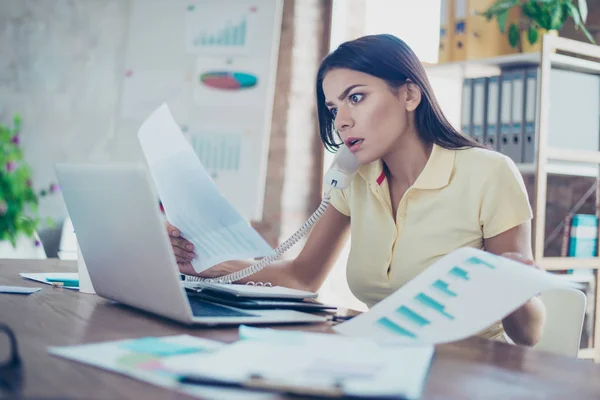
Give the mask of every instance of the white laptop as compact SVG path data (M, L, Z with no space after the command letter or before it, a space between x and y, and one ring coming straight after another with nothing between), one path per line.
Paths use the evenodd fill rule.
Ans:
M102 297L171 319L185 323L210 325L227 324L250 324L305 323L327 321L326 317L293 310L246 310L205 301L188 295L182 284L178 268L159 208L159 204L149 176L143 165L127 164L57 164L55 168L60 187L96 293Z

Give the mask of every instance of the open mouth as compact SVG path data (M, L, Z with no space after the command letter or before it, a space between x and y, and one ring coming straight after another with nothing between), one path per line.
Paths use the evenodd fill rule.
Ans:
M348 138L350 139L346 140L346 145L349 149L350 151L354 153L355 152L359 149L364 139L354 138Z
M346 141L346 145L349 147L351 147L362 142L365 139L351 138L353 139L349 139Z

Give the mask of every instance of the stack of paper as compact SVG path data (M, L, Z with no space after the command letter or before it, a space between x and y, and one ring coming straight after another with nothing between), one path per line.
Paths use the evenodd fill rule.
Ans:
M283 386L302 388L321 388L325 390L338 385L344 394L360 397L390 397L411 399L420 397L434 350L431 345L404 346L382 343L366 339L345 337L337 335L265 329L242 326L240 330L240 341L224 347L203 359L203 362L196 362L193 355L170 360L165 365L170 369L184 375L199 376L230 381L243 381L252 376L260 376L267 381Z
M389 397L415 399L420 397L433 353L433 346L408 346L386 345L369 340L351 338L338 335L281 331L241 326L240 331L241 340L229 345L184 335L167 337L153 337L77 346L49 348L52 354L117 372L161 386L181 391L194 396L217 398L250 398L251 392L258 398L272 398L273 390L250 392L238 389L219 389L209 386L180 383L181 377L199 377L234 383L242 383L259 374L270 385L292 388L298 392L309 390L339 388L344 394L366 398Z
M165 363L172 359L194 355L194 362L202 362L203 357L220 348L223 344L215 341L193 337L188 335L177 335L161 337L147 337L74 346L58 347L49 347L49 352L54 355L128 376L157 386L182 392L188 395L206 399L265 399L270 398L261 393L253 396L246 391L237 389L227 389L180 384L176 373L166 368Z

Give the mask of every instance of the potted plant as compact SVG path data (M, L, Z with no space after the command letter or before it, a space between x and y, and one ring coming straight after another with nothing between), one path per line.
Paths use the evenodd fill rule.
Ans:
M0 124L0 244L5 247L9 242L13 249L26 238L36 247L40 245L36 231L41 222L37 209L39 198L58 191L58 186L53 184L36 192L33 188L30 166L23 160L23 153L20 143L21 117L17 114L13 120L13 128ZM52 218L45 219L49 225L53 225Z
M508 41L513 48L518 48L523 52L538 50L541 43L540 37L545 33L557 35L568 18L572 19L576 29L580 29L591 43L596 43L585 25L588 11L586 0L497 0L485 11L476 13L490 20L496 18L501 33L507 32ZM517 8L521 17L519 21L512 21L507 31L506 26L509 19L509 13L513 8Z

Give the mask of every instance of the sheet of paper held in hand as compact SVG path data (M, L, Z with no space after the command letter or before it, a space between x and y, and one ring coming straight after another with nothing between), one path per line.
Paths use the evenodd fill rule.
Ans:
M544 291L569 287L577 288L581 285L563 279L548 272L479 250L471 248L461 248L442 258L401 288L374 306L367 312L334 327L335 331L349 336L366 337L410 344L435 344L459 340L475 335L496 323L524 304L532 297Z
M146 119L139 130L138 135L157 193L163 204L168 221L179 229L184 237L194 244L197 257L192 263L196 272L201 272L223 261L234 259L248 259L272 254L275 252L220 192L176 123L167 105L163 104Z

